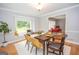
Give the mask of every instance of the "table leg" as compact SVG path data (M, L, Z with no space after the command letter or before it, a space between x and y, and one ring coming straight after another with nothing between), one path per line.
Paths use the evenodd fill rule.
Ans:
M46 40L45 42L45 53L47 56L47 46L48 42Z
M45 42L43 42L43 55L45 55Z

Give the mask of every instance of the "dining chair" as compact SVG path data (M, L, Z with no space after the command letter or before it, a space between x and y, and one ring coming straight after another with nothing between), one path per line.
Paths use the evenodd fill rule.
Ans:
M19 34L16 30L14 33L15 38L18 39Z
M25 46L28 45L28 49L29 51L29 47L31 40L32 42L32 37L28 34L26 34L24 35L26 42Z
M31 53L33 49L34 46L36 49L35 54L37 54L37 49L40 49L38 48L42 49L43 47L42 43L37 39L36 38L32 38L32 46L30 52Z
M63 55L63 50L64 46L65 36L63 35L54 35L53 38L54 39L51 43L51 41L48 42L47 47L47 56L49 52L52 53L61 55L62 53ZM50 49L50 50L49 51L49 49Z

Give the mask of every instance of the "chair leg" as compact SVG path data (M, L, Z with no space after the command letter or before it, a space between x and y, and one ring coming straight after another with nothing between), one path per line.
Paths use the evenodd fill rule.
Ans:
M26 48L27 42L26 40L25 46Z
M36 49L35 53L37 56L37 46Z
M28 51L29 49L29 42L28 44Z
M59 51L59 55L61 55L61 51Z
M29 49L29 43L27 43L28 45L28 51Z
M47 47L47 56L48 54L48 45Z
M62 55L64 55L63 51L62 50Z
M25 46L25 48L28 43L28 51L29 49L29 42L26 42Z
M64 47L62 49L62 55L64 55L63 51Z
M33 49L33 47L32 45L30 52L31 53Z

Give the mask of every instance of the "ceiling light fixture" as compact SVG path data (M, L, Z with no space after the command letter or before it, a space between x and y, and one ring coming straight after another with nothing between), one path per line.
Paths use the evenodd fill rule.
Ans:
M41 3L36 3L38 4L34 4L34 7L39 11L41 11L42 7L43 9L43 4Z

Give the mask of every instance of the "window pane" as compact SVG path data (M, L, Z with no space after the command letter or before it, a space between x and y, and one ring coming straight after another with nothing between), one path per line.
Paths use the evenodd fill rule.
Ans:
M31 29L31 22L29 21L17 21L17 24L16 29L19 33L23 32L27 32L28 29Z
M55 21L49 21L49 30L51 28L55 28L53 27L57 24L56 23Z

